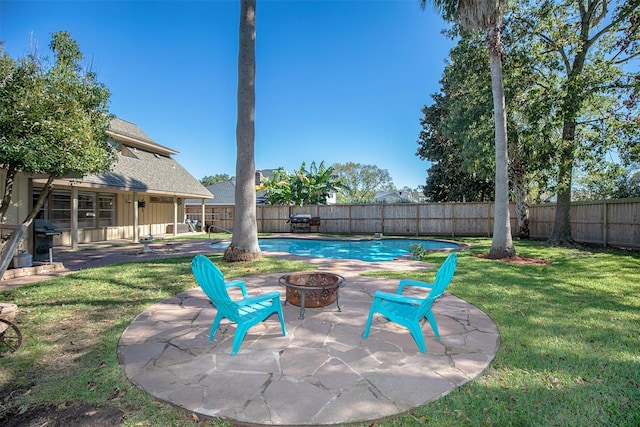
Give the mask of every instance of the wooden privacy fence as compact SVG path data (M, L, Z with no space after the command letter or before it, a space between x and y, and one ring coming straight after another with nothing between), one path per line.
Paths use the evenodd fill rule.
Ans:
M418 236L478 236L491 237L493 227L493 202L478 202L474 203L452 203L337 205L281 206L260 205L256 211L258 232L265 233L290 232L291 228L288 222L290 215L305 214L320 218L320 225L311 227L312 231L331 234L376 234ZM640 199L626 199L591 202L573 202L571 211L573 236L576 241L584 243L635 248L640 248ZM555 213L555 203L530 206L529 223L531 238L544 240L552 235ZM205 223L221 229L231 230L233 226L234 206L207 206ZM514 205L510 205L511 227L515 237L518 231L515 216ZM196 210L188 210L186 214L199 212L199 205Z
M328 205L282 206L261 205L256 208L257 225L258 231L263 233L290 232L291 228L288 222L291 215L306 214L320 218L320 225L312 227L312 231L333 234L370 234L381 233L391 235L406 235L471 236L490 236L492 232L493 216L493 203L434 203L432 204L380 204L358 205ZM207 206L205 216L205 224L213 227L213 231L221 229L232 230L235 211L234 206ZM200 219L195 207L188 207L187 215L191 220ZM512 228L516 221L512 218Z
M591 244L629 248L640 248L640 198L597 201L572 202L571 217L572 236L577 242ZM529 216L529 225L531 232L531 237L537 239L547 239L553 232L556 208L555 204L531 205Z

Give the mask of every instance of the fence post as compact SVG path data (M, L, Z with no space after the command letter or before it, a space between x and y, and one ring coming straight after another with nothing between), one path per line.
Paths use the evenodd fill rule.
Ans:
M419 236L419 227L420 225L419 218L420 220L419 216L420 204L416 204L416 213L415 217L416 219L416 223L415 227L416 227L415 235L418 236Z
M492 211L490 202L487 202L487 237L491 237L492 230L491 217L491 211Z
M608 246L608 238L607 234L608 230L608 203L605 201L603 204L603 246L606 247Z
M456 223L455 212L455 203L451 201L451 237L455 237L455 227Z

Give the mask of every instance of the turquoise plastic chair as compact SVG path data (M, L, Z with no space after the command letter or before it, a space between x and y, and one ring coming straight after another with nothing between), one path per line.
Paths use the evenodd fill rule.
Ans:
M375 291L374 299L362 338L367 338L374 313L379 313L388 319L405 327L409 330L420 351L426 354L426 348L420 322L423 318L427 319L436 337L440 337L436 320L432 310L432 305L444 292L451 281L454 274L457 262L457 254L452 252L438 270L433 284L425 282L410 280L401 280L396 294L380 291ZM414 286L431 289L428 295L423 299L413 297L403 296L402 291L407 286Z
M249 329L275 313L279 316L283 336L287 335L279 292L275 291L267 292L257 296L247 296L245 282L238 280L226 282L222 273L215 264L203 255L196 255L192 261L192 271L197 282L202 289L217 309L217 313L211 328L209 342L213 340L222 319L227 318L230 322L238 323L234 337L231 354L236 355ZM227 291L232 287L240 287L244 299L238 300L232 300Z

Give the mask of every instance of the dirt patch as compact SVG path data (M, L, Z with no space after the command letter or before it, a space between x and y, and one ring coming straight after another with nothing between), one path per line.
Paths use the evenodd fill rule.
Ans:
M120 409L113 407L96 407L90 404L84 404L65 407L61 407L54 405L42 406L31 409L22 414L13 414L8 416L4 419L0 420L0 425L7 427L38 427L42 426L53 427L100 427L117 426L122 424L124 413Z
M510 257L497 259L493 260L496 261L514 264L521 265L547 265L551 264L551 261L537 258L521 256ZM484 259L490 259L488 254L480 254L475 256Z

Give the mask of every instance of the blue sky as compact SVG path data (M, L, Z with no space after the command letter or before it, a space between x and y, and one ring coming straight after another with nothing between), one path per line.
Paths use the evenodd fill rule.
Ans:
M256 79L256 127L255 156L257 169L284 167L289 172L311 162L330 164L352 162L374 165L389 172L397 187L424 185L429 164L416 156L421 108L431 102L430 94L439 91L439 82L452 42L440 33L446 25L433 8L420 9L420 0L257 0ZM111 92L110 112L137 125L158 143L181 152L175 157L196 179L220 173L235 175L236 145L235 141L239 0L168 1L0 1L0 40L5 41L4 48L13 58L25 55L34 44L40 53L48 55L51 32L69 30L85 56L84 65L90 65Z

